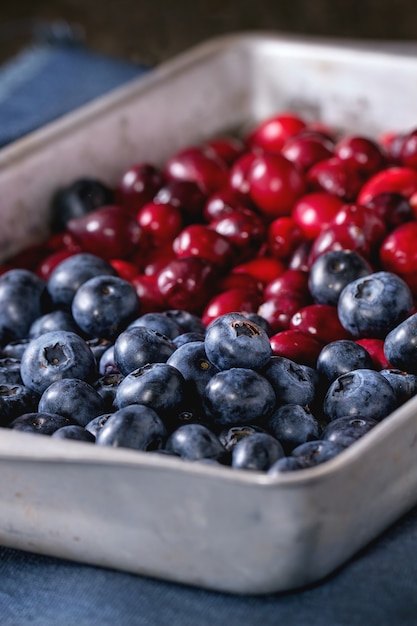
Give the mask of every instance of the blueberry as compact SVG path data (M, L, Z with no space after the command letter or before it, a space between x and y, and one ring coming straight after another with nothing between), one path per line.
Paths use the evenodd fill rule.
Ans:
M67 311L56 309L56 310L46 313L34 320L29 329L28 334L29 339L35 338L46 332L57 331L62 330L74 332L80 335L80 330L73 318L71 314Z
M395 391L397 397L398 405L401 405L412 397L417 394L417 375L396 369L380 369L380 374L386 378Z
M231 464L233 468L257 471L267 471L279 458L283 458L285 455L283 448L278 440L268 433L255 433L251 435L243 438L233 447Z
M38 411L46 413L56 413L70 418L75 423L81 426L85 426L92 419L105 411L104 401L101 395L86 381L73 378L54 381L48 388L46 388L39 400Z
M114 413L114 411L105 413L94 418L84 426L85 430L89 431L94 437L96 439L98 433L108 420Z
M345 286L355 280L368 275L372 273L372 268L362 256L353 250L341 249L343 250L334 250L324 253L317 258L311 266L310 270L308 283L309 289L314 301L319 304L337 305L341 291L343 290Z
M237 425L221 430L218 436L220 441L227 451L232 451L235 445L242 439L253 434L262 432L266 432L264 429L256 425L251 425Z
M283 473L301 470L306 468L301 458L289 456L278 459L269 469L267 474L275 476Z
M149 363L160 362L166 362L176 348L175 344L167 337L156 331L149 328L137 326L127 329L120 334L115 341L114 348L114 361L119 371L125 375ZM100 365L100 372L103 370Z
M154 313L150 312L142 315L131 322L128 327L129 328L140 326L144 326L160 333L172 340L181 334L181 328L175 320L159 312Z
M381 271L358 279L348 284L340 294L337 307L340 321L343 326L353 337L358 338L364 337L383 338L394 328L409 315L413 307L413 297L410 289L402 279L393 273Z
M96 337L92 338L87 338L86 342L88 346L91 350L96 360L97 364L99 364L102 356L109 348L113 346L113 344L111 340L101 337Z
M138 404L134 404L120 409L111 415L97 432L96 439L96 444L101 446L122 447L145 451L158 449L164 446L167 436L167 432L163 422L156 412L150 407Z
M37 433L45 435L52 435L53 432L64 426L71 425L72 421L68 418L61 415L38 412L30 412L19 416L10 423L8 427L13 430L32 433Z
M121 372L115 362L114 355L114 344L111 344L102 354L98 362L98 371L101 376L104 376L110 374L116 374Z
M0 384L24 384L21 378L20 369L20 359L8 357L3 357L5 358L0 358Z
M320 435L319 425L317 421L310 411L308 407L294 404L287 404L279 407L269 418L267 426L269 431L279 440L287 454L299 445L311 440L317 440Z
M29 337L9 342L2 348L1 353L2 357L16 359L20 360L24 352L30 341Z
M66 331L53 331L31 340L22 356L21 365L21 376L25 385L41 395L48 386L57 380L68 378L78 378L90 382L97 377L96 364L94 355L84 340L77 334Z
M203 395L206 385L213 375L219 371L208 359L206 352L204 342L192 342L185 344L174 351L172 355L168 358L167 363L177 368L183 375L191 394L198 397Z
M185 310L177 309L170 309L163 312L163 316L164 315L177 323L181 328L183 333L193 332L205 335L206 328L200 317L192 313Z
M239 313L229 313L218 318L209 325L206 332L205 343L206 352L209 359L219 370L224 370L239 367L243 368L260 369L268 363L272 352L270 341L268 336L264 329Z
M317 466L333 458L339 454L344 450L343 446L335 442L326 440L319 440L315 441L310 441L297 446L292 452L292 456L298 460L305 468Z
M205 334L194 332L187 332L179 335L173 339L173 342L177 348L187 343L199 341L200 342L204 342L205 338Z
M132 284L125 280L116 276L102 275L89 279L79 287L73 298L71 310L75 321L82 330L90 337L101 337L113 339L135 318L139 310L139 299L135 289Z
M119 409L135 403L148 406L155 410L159 415L164 416L172 412L178 411L184 400L185 394L185 382L181 373L174 367L165 363L150 363L135 370L129 374L121 381L116 390L114 404Z
M277 404L288 404L311 405L314 400L316 392L316 388L314 380L311 374L304 366L300 365L288 358L280 356L272 356L262 373L271 384L276 394Z
M79 441L83 441L93 443L95 442L95 436L89 431L79 425L75 424L76 425L70 425L64 426L58 429L52 433L51 437L61 439L70 439Z
M336 340L325 345L318 356L316 368L319 374L327 383L331 383L339 376L350 371L357 369L373 369L373 362L371 356L364 347L351 340Z
M83 252L72 255L60 262L53 270L47 282L47 290L55 307L70 311L73 298L76 292L81 285L88 280L96 276L105 275L116 276L117 273L110 263L103 259L92 254Z
M276 400L274 391L267 379L254 370L243 368L232 368L217 373L211 378L206 387L203 396L203 407L209 419L216 425L250 424L266 420L275 408Z
M384 343L384 352L387 359L393 367L413 374L417 374L417 313L414 313L390 331L386 337Z
M2 383L4 384L0 384L0 425L3 426L8 424L20 415L37 410L39 398L38 394L22 384Z
M243 312L244 316L250 321L253 322L259 326L267 333L268 337L271 337L274 333L272 328L268 321L262 316L256 313L249 313Z
M344 416L372 418L379 421L388 416L398 405L396 394L389 382L379 372L369 369L358 369L342 375L335 380L330 386L324 399L323 410L329 420L333 420Z
M168 451L174 453L184 459L191 460L211 459L223 461L227 458L227 453L216 435L208 428L201 424L187 424L181 426L172 433L167 440L165 447Z
M343 447L348 447L357 440L372 429L378 422L370 417L354 417L347 416L343 417L340 417L330 422L326 427L321 435L321 439L333 442Z
M56 191L52 198L51 211L51 227L54 232L64 231L67 224L71 219L81 217L104 205L114 204L114 194L110 187L98 179L92 178L82 178L74 181L70 184L63 187Z
M96 380L92 384L93 387L102 398L104 403L104 407L105 411L112 412L114 409L114 402L117 388L124 377L121 373L111 373L106 375L101 376Z

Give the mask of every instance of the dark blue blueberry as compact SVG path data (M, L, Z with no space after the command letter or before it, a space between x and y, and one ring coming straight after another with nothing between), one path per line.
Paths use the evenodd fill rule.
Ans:
M135 317L139 310L139 299L133 285L129 282L116 276L101 275L90 279L81 285L73 298L71 310L75 321L82 330L90 337L102 337L113 340Z
M309 370L306 370L304 366L300 365L288 358L280 356L272 356L262 373L271 384L276 394L278 405L287 404L311 405L314 400L316 392L315 382Z
M87 442L91 443L95 443L95 436L89 431L79 425L75 424L76 425L70 425L64 426L58 429L51 434L52 438L65 439L70 439L74 440Z
M98 431L96 437L96 444L102 446L106 446L128 448L145 451L150 450L155 450L163 447L167 437L167 432L164 423L155 411L151 408L147 406L136 404L122 408L111 415L104 424Z
M319 354L316 365L318 373L325 382L330 383L343 374L356 369L373 369L373 362L371 356L365 348L352 340L336 340L325 345Z
M104 400L88 382L73 378L54 381L43 393L39 401L38 410L45 413L56 413L70 418L75 423L81 426L85 426L90 420L105 412Z
M335 457L342 452L345 448L341 445L335 442L326 440L319 440L315 441L310 441L297 446L292 452L292 456L302 463L305 468L317 466Z
M94 418L84 426L85 430L89 431L94 437L96 439L98 433L108 420L114 413L114 411L105 413Z
M82 334L71 314L67 311L58 309L47 313L37 318L31 325L28 332L29 339L35 338L47 332L63 330L73 332L78 334Z
M29 412L14 419L8 426L10 429L24 432L35 433L46 435L50 435L61 427L73 424L73 422L68 418L61 415L37 412Z
M220 371L207 358L204 342L193 342L185 344L174 351L167 361L167 363L177 368L182 374L186 382L191 394L195 394L200 398L203 394L206 386L213 375Z
M414 313L390 331L386 337L384 343L384 352L387 359L393 367L410 373L417 374L417 313Z
M129 328L140 326L146 327L158 332L166 336L172 340L182 333L181 328L176 321L160 312L150 312L142 315L131 322L128 327Z
M318 422L312 414L308 407L294 404L287 404L279 407L271 416L268 421L268 430L279 440L287 454L299 445L308 441L317 440L320 435L320 430Z
M22 384L2 383L4 384L0 384L0 425L5 426L20 415L37 410L39 398L39 395Z
M324 399L323 410L329 421L346 416L357 417L369 417L379 421L388 416L398 405L396 394L389 382L379 372L369 369L358 369L342 375L331 384Z
M362 417L353 417L348 416L335 419L328 424L321 435L321 439L331 441L343 447L348 447L358 439L371 430L378 422L370 417L366 418Z
M177 348L185 344L198 341L200 342L204 342L205 338L204 334L193 332L187 332L180 335L173 339L173 342Z
M21 362L20 359L8 357L4 357L0 359L0 384L23 384L21 377L20 370L20 366Z
M174 367L165 363L150 363L128 374L120 383L117 388L114 402L115 406L119 409L135 403L148 406L155 410L159 415L163 416L167 415L171 412L177 412L183 403L185 396L185 382L181 373Z
M210 427L209 421L200 404L192 404L188 408L188 398L186 394L184 405L181 405L178 410L170 411L168 415L164 416L164 422L167 428L170 433L183 425L196 424L201 424Z
M266 432L264 429L259 426L255 425L251 425L237 425L221 430L218 436L220 441L226 450L230 452L239 441L245 437L255 434L255 433Z
M173 320L181 327L183 333L194 332L200 334L205 334L206 328L200 317L188 311L179 309L170 309L163 312L163 316L164 315Z
M310 269L308 286L313 299L317 303L322 304L337 305L341 291L351 282L372 273L372 268L364 258L356 252L352 250L343 249L329 251L321 255L315 260Z
M104 376L110 374L116 374L121 372L115 362L114 355L114 344L112 344L103 352L99 360L98 365L98 371L101 376Z
M82 252L73 255L60 262L53 270L47 282L47 288L53 303L55 307L71 311L71 306L74 295L81 285L88 280L96 276L103 275L117 276L117 272L108 261L89 253Z
M339 319L344 328L355 338L367 337L378 338L383 338L394 328L409 315L413 307L413 297L410 289L402 279L393 273L380 271L358 279L348 284L341 293L337 305Z
M207 356L212 363L220 370L224 370L239 367L243 368L260 369L267 364L271 356L272 351L269 337L263 328L248 319L240 313L229 313L218 318L209 325L206 332L205 345Z
M0 276L0 344L4 346L12 341L27 338L31 324L39 317L45 313L48 305L48 300L45 282L31 271L24 269L11 269Z
M22 339L16 340L8 343L2 348L0 353L2 357L7 358L11 358L20 360L24 352L30 341L29 337Z
M54 331L44 334L30 342L22 356L21 365L21 376L25 385L41 395L49 385L58 380L66 378L78 378L90 382L97 378L96 362L92 352L84 340L77 334L65 331Z
M233 368L216 373L209 381L203 395L203 407L206 414L213 424L226 426L237 424L250 424L265 421L275 408L276 400L274 391L267 379L254 370L243 368Z
M85 340L87 344L91 350L95 358L98 365L99 365L102 356L109 348L113 346L112 341L108 339L99 337L91 338Z
M63 187L56 191L52 199L51 208L51 227L54 232L59 232L65 230L67 223L72 219L84 216L102 206L114 203L114 194L111 188L101 181L94 178L81 178Z
M386 378L393 388L396 393L398 404L399 406L407 401L417 393L417 375L396 369L383 369L378 372Z
M119 371L125 375L149 363L161 362L165 362L177 348L169 338L154 330L144 327L137 326L127 329L119 334L115 342L114 349L114 361Z
M240 469L258 471L267 471L279 458L283 458L285 455L283 448L277 439L268 433L255 433L243 438L233 447L231 464L233 468Z
M246 313L245 311L244 315L248 320L253 322L259 326L267 333L268 337L271 337L274 333L272 328L268 321L262 316L256 313Z
M270 468L267 473L274 476L283 473L301 470L306 469L304 463L300 458L289 456L278 459Z
M120 383L124 377L121 373L110 373L102 376L92 383L93 387L102 398L104 403L104 409L106 412L110 412L114 411L114 401L117 389Z
M175 454L184 459L195 461L205 459L211 459L223 461L227 458L227 453L216 435L208 428L201 424L186 424L175 430L169 437L165 446L166 450Z

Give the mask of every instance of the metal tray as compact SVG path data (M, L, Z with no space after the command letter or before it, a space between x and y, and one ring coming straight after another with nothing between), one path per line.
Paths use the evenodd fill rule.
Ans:
M317 581L334 571L417 502L417 397L401 407L340 456L316 468L277 477L190 462L155 454L105 448L2 430L0 436L0 544L203 587L237 593L266 593L293 589ZM127 165L140 160L162 163L176 148L234 128L245 128L275 111L291 109L349 130L371 134L386 130L404 130L415 124L415 86L417 79L417 61L409 50L373 50L367 47L263 34L247 34L218 38L183 54L145 76L0 151L0 248L3 258L27 244L43 239L47 232L48 199L57 186L82 175L96 175L112 184Z

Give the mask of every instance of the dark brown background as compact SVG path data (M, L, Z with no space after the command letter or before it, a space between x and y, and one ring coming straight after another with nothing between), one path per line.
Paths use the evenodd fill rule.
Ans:
M155 64L203 40L227 33L254 30L275 30L298 34L327 35L345 38L390 39L413 40L417 33L417 5L415 0L283 0L170 0L3 0L0 7L0 61L9 57L27 41L27 22L34 19L49 20L64 20L81 28L89 46L97 51L138 61Z

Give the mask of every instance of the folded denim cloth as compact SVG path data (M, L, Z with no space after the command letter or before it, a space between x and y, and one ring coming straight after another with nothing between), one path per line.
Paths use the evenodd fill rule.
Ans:
M0 67L0 147L5 145L99 96L142 74L148 70L145 66L95 53L86 47L75 38L62 36L62 28L57 36L51 29L52 36L42 36L22 50L18 55Z

